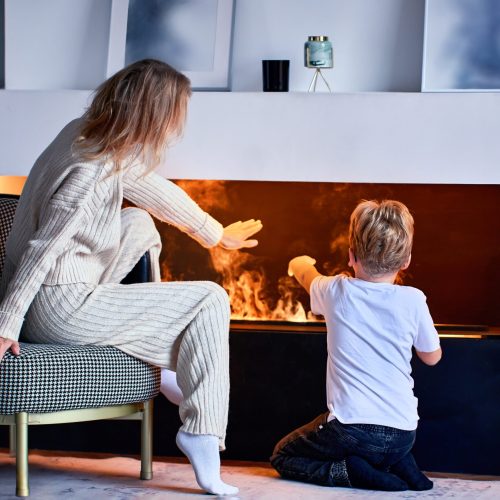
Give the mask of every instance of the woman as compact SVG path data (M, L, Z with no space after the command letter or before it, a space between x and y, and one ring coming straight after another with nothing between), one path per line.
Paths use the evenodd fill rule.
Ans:
M39 157L29 175L21 197L6 248L6 257L0 292L0 360L8 349L19 355L18 337L24 320L23 334L30 342L111 345L147 362L177 372L177 381L183 396L180 406L182 425L177 435L177 444L191 461L200 487L212 494L234 494L239 490L221 481L219 449L223 449L227 420L229 385L228 352L229 309L227 293L216 284L209 282L181 282L161 283L158 264L154 272L155 283L119 285L146 250L158 257L160 250L160 237L149 214L178 227L206 247L218 245L231 249L256 246L257 240L247 239L262 228L260 221L237 222L224 228L190 199L183 190L154 172L170 139L179 135L184 124L187 104L191 92L189 80L166 64L152 60L143 60L128 66L103 83L97 90L90 106L82 117L69 123ZM138 207L121 210L124 196Z

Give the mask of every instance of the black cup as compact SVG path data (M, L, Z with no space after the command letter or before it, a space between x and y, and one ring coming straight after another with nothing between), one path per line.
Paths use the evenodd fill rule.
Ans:
M289 89L289 70L290 60L263 60L262 63L263 87L263 92L287 92Z

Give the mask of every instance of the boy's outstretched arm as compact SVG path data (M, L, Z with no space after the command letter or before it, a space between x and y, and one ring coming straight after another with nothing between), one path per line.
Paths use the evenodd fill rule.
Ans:
M308 293L310 293L310 287L312 282L316 277L321 275L315 267L316 260L311 257L307 256L300 256L292 259L289 263L288 270L288 274L295 277L299 283L303 286Z

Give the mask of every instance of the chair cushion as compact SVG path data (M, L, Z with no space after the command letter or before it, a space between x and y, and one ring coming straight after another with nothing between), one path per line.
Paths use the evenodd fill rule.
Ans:
M8 352L0 364L0 414L7 415L21 412L40 413L74 409L91 408L145 401L152 398L158 394L160 385L160 369L126 354L114 347L89 345L79 346L21 343L21 354L17 357Z

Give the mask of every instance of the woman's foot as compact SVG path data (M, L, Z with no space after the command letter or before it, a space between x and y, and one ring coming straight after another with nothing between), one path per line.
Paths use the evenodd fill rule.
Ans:
M238 493L238 488L227 484L223 482L220 476L220 460L218 438L212 435L197 435L178 431L176 441L178 447L188 458L194 469L197 482L201 488L209 493L217 495L233 495Z
M410 489L416 491L423 491L433 489L433 482L424 475L420 470L414 459L413 455L410 453L390 468L390 472L395 474L407 483Z
M406 482L401 479L394 474L388 472L384 472L376 469L363 458L355 456L350 456L346 458L346 465L348 478L352 487L357 488L369 489L387 491L403 491L408 490L408 486Z

